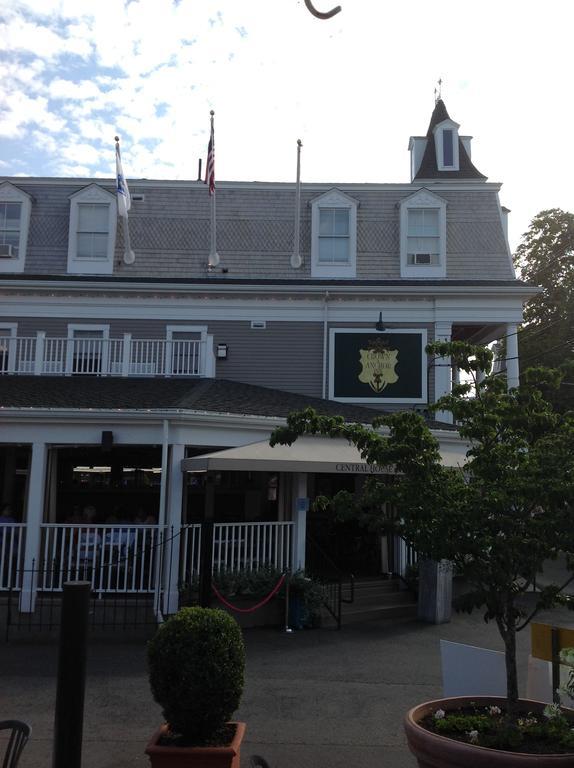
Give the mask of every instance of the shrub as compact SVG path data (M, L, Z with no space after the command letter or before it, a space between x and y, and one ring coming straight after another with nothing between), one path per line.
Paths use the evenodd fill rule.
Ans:
M245 651L241 630L233 618L222 610L193 607L182 609L161 626L148 644L148 660L150 684L153 696L161 707L172 734L180 734L192 744L204 744L215 739L239 705L244 683Z

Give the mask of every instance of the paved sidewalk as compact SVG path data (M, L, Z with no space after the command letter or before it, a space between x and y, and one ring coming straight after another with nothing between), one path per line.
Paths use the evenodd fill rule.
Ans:
M248 723L247 737L242 750L242 768L247 768L249 755L256 752L266 757L273 768L346 768L357 765L363 768L414 768L415 764L406 747L402 730L402 716L411 705L441 695L439 638L502 649L496 629L478 614L455 615L450 625L432 626L412 621L377 621L336 630L326 629L286 634L278 630L246 630L248 657L245 692L238 717ZM93 644L90 648L85 711L83 768L132 768L149 765L143 752L147 739L161 720L160 710L151 697L147 680L144 643L115 642ZM0 645L0 719L11 717L28 720L34 728L33 738L23 754L20 768L51 768L51 757L57 647L30 643ZM528 630L519 636L519 663L523 686L529 642Z

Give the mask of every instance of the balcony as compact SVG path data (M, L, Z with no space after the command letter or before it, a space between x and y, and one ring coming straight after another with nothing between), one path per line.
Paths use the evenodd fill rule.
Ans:
M82 338L48 337L41 330L36 336L24 337L16 336L0 338L0 375L43 375L70 376L74 375L132 377L200 377L213 378L215 374L215 358L213 352L213 336L207 335L206 340L192 339L133 339L130 333L118 338Z

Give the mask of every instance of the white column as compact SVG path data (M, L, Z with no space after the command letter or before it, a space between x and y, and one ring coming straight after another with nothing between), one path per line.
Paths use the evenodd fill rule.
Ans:
M183 484L185 475L181 470L181 463L185 454L185 445L176 444L171 446L168 474L168 498L166 508L166 544L164 554L163 595L163 614L171 614L177 611L179 606L179 594L178 590L180 561L180 552L182 537L181 529L182 519Z
M445 357L436 358L434 362L434 389L435 401L450 393L452 388L452 373L450 356ZM435 324L435 341L440 341L451 342L452 323L448 322L436 321ZM452 413L444 411L436 411L435 415L435 419L446 423L452 423Z
M518 349L517 328L517 324L507 324L506 329L506 361L507 383L508 389L519 387L519 368Z
M42 375L44 371L44 355L46 332L44 331L37 331L34 361L34 375Z
M292 552L292 568L293 572L300 570L305 568L306 548L306 523L308 503L307 492L307 473L295 473L293 477L292 511L293 529Z
M20 612L34 612L35 607L38 576L38 564L41 542L41 525L43 517L46 472L47 446L43 443L33 443L32 448L32 453L29 472L26 515L26 529L24 559L24 571L20 596Z

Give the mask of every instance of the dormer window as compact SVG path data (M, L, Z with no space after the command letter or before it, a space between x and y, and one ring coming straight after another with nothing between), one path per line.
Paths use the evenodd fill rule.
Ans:
M31 199L29 195L8 182L0 184L0 272L9 273L16 273L24 271L31 206Z
M112 274L117 216L117 206L115 196L97 185L93 184L71 196L71 201L68 252L68 272L79 274Z
M452 167L454 163L453 137L453 133L452 129L443 129L443 165L446 167Z
M446 201L442 198L423 188L400 202L401 255L401 277L433 278L446 276Z
M439 171L459 171L459 138L458 133L459 125L448 118L437 125L433 130L435 141L437 167Z
M337 190L333 190L312 201L312 228L311 271L312 277L356 277L356 201Z

